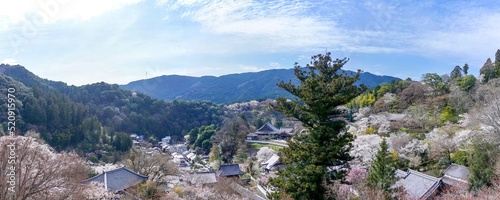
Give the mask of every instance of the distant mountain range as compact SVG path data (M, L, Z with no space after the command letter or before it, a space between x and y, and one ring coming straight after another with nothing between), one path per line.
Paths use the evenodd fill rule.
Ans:
M291 82L298 85L293 69L274 69L257 72L224 75L219 77L211 76L195 77L175 75L165 75L149 79L134 81L124 85L119 85L120 88L146 94L154 98L168 101L177 100L200 101L207 101L219 104L228 104L236 102L243 102L253 100L274 99L278 97L293 98L292 95L277 86L280 81ZM68 86L66 83L44 79L37 76L21 66L11 67L2 64L0 67L0 72L12 77L18 81L29 87L36 85L43 89L56 90L65 93L76 89L78 87L72 86ZM402 80L396 77L375 75L368 72L362 72L358 84L364 84L369 87L373 87L385 82L388 83L393 80ZM356 72L346 71L347 74L353 74Z
M125 89L143 93L155 98L169 101L174 100L184 100L207 101L215 103L228 104L236 102L243 102L252 100L273 99L280 97L293 98L292 95L277 86L280 81L291 82L297 84L298 82L292 69L275 69L258 72L225 75L220 77L210 76L196 77L173 75L165 75L149 79L134 81L120 87ZM385 82L388 83L393 80L402 80L396 77L375 75L364 71L360 76L360 80L356 84L364 84L369 87L373 87ZM356 72L346 71L347 74L353 74Z

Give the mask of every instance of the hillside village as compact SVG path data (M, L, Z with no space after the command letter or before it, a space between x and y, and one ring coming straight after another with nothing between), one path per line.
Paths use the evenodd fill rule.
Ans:
M281 192L273 183L288 166L283 157L291 142L304 135L310 134L307 125L297 119L275 110L279 101L273 99L235 103L227 105L196 105L199 118L205 122L197 122L186 119L169 125L179 131L167 136L144 131L121 122L128 119L130 123L139 118L126 118L124 111L137 116L139 111L129 111L135 106L151 103L157 105L164 104L134 92L115 89L122 99L110 97L113 93L103 91L98 98L79 101L92 104L75 103L73 110L81 108L85 113L100 112L97 116L89 117L83 129L92 129L96 132L82 132L83 142L76 141L71 134L52 130L74 130L73 126L63 129L65 122L61 119L57 128L51 129L54 117L48 115L44 122L30 120L38 117L22 117L25 132L20 132L15 144L25 150L15 152L24 159L20 164L28 169L34 169L42 163L50 163L43 172L44 180L32 180L27 177L17 177L35 185L43 183L49 185L43 192L30 191L29 187L17 186L18 194L24 194L29 199L47 199L47 194L56 195L59 199L74 198L167 199L278 199L272 195ZM341 134L354 136L348 155L353 158L347 163L327 166L328 173L345 173L345 177L325 186L327 198L344 199L496 199L499 195L500 166L499 153L500 81L500 50L497 50L494 61L488 58L477 77L469 73L467 64L450 68L450 73L443 75L432 73L423 74L421 81L409 79L384 83L372 88L366 88L360 95L336 109L342 111L335 119L346 123ZM7 76L3 77L2 83L19 84L19 91L33 101L45 95L35 93L46 90L54 92L49 98L64 99L67 105L73 105L70 100L85 97L76 89L66 89L70 97L55 92L53 85L28 85ZM151 121L140 122L149 127L158 122L153 108L139 114ZM169 103L174 113L181 113L175 106L183 105L187 107L196 103ZM8 196L9 185L0 185L0 195ZM14 139L4 136L0 140L3 147ZM58 165L62 172L57 174L49 169ZM0 170L7 172L8 164L3 161ZM108 97L113 104L98 104ZM9 152L2 150L0 155L8 159ZM7 135L7 125L3 123L2 134ZM87 184L83 187L76 189L81 180ZM2 96L2 101L8 102L7 98Z

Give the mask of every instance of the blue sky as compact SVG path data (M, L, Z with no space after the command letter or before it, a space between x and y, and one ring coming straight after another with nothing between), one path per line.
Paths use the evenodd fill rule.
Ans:
M351 59L344 69L360 69L372 73L419 80L422 74L429 72L441 74L449 73L455 65L469 64L471 73L477 75L480 68L488 57L493 58L496 50L500 48L500 4L495 1L393 0L352 1L342 0L320 1L187 0L80 0L26 0L14 1L0 0L0 63L20 64L41 77L78 85L104 81L110 83L126 84L131 81L169 74L196 76L249 72L281 68L292 68L295 61L306 65L311 55L331 51L334 57L347 57Z

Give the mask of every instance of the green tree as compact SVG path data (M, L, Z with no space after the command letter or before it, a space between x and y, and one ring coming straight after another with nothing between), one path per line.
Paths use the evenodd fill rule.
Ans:
M383 87L382 85L378 91L377 90L378 96L382 96L387 93L390 92L390 86L388 85L383 85Z
M265 124L263 120L260 118L256 120L255 125L255 126L257 129L261 127Z
M200 131L199 129L201 128L196 127L198 128L194 128L188 133L189 135L188 144L190 145L194 145L196 141L198 138L198 136Z
M100 136L102 131L102 127L100 122L99 121L94 115L83 120L82 125L82 126L85 142L89 144L96 145L100 143Z
M225 119L220 129L216 133L214 137L214 145L215 143L219 144L220 149L222 156L222 160L226 163L231 163L233 159L241 145L245 145L245 138L247 134L251 131L250 127L247 121L246 121L241 117L237 116L232 118Z
M443 83L443 81L442 77L435 73L426 73L422 78L422 82L423 82L428 85L436 89L439 85Z
M462 69L463 69L463 72L465 76L469 74L468 73L469 65L466 63L465 63Z
M455 152L450 154L450 158L452 162L461 165L468 165L468 160L467 162L468 156L468 155L466 151L459 150Z
M282 148L281 161L288 166L278 172L279 176L270 180L271 184L278 189L272 194L271 198L283 198L286 194L295 199L324 199L325 183L331 185L333 181L343 178L344 170L330 171L326 167L335 166L341 168L348 168L348 161L352 159L349 153L354 136L344 131L347 122L337 116L343 113L337 106L344 105L360 94L365 87L360 88L353 84L359 77L359 72L351 77L340 70L348 60L348 58L332 60L329 52L325 55L316 55L312 57L311 65L304 67L295 64L295 74L301 85L294 85L290 82L286 83L282 81L277 85L297 97L296 101L279 97L273 108L286 116L295 118L302 122L307 131L303 134L295 135L293 139L288 141L288 147Z
M500 63L500 49L497 49L496 53L495 54L495 63Z
M444 93L448 92L449 89L447 84L445 82L442 77L435 73L426 73L422 78L422 82L430 86L439 92Z
M489 80L497 77L495 73L495 67L490 58L488 58L481 69L480 70L480 74L484 74L484 77L483 82L487 83Z
M395 162L392 157L391 153L388 150L388 146L385 137L380 145L380 149L377 153L375 159L372 161L368 177L368 182L369 186L375 189L381 190L385 192L389 192L390 187L393 183L395 179Z
M118 150L124 152L128 151L132 146L133 143L131 137L126 133L120 132L115 135L114 144L114 145L117 151Z
M450 74L450 78L452 81L458 78L461 78L462 76L462 68L458 65L456 66L455 67Z
M204 154L210 153L209 152L212 146L212 137L215 133L216 132L213 125L209 125L211 126L205 126L200 128L200 132L199 135L194 144L193 147L195 149L199 148L202 152Z
M472 75L468 75L462 78L457 79L458 85L459 85L459 89L463 91L468 91L472 89L475 85L477 81L477 79L471 74Z
M458 117L455 113L455 110L450 106L446 106L441 113L440 119L440 123L443 124L447 122L457 123L456 122L458 121Z
M476 141L472 146L472 152L470 152L468 159L470 165L469 168L470 175L469 176L469 190L476 190L480 189L483 185L487 185L487 186L491 185L494 174L494 166L496 159L497 153L496 146L490 143Z
M495 57L494 70L495 78L496 78L500 77L500 50L499 48L496 52Z
M217 145L212 145L212 147L209 154L209 162L214 162L218 165L220 164L221 160L221 154L220 147Z

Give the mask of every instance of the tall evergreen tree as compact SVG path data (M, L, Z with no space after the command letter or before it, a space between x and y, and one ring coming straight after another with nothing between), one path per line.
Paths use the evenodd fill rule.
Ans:
M395 163L388 150L388 146L385 137L380 145L380 149L377 153L375 159L372 161L368 177L368 182L370 186L375 189L381 190L385 192L389 192L390 187L393 183L395 178L395 169L394 165Z
M360 93L365 87L358 87L354 84L359 77L359 72L353 76L346 75L341 69L348 60L348 58L332 60L329 52L325 55L316 55L312 57L311 64L304 67L295 64L295 73L301 85L295 85L281 81L278 85L298 98L294 100L279 98L273 108L287 116L296 118L303 123L307 131L301 135L296 135L288 142L288 146L282 150L282 161L287 167L278 172L279 176L271 180L271 184L276 187L278 192L271 194L272 198L281 198L285 195L289 195L295 199L324 199L325 185L342 178L344 174L342 170L335 171L328 168L334 166L342 168L348 168L348 161L352 159L349 154L353 136L344 130L346 123L344 119L338 116L344 112L337 107L346 104Z
M461 78L462 76L462 69L458 64L457 67L456 65L450 74L450 78L452 81L458 78Z
M496 64L500 64L500 49L497 49L495 56L495 62Z
M465 76L468 74L469 65L466 63L465 63L462 69L463 69L463 72Z
M495 61L493 65L494 65L494 70L495 78L496 78L500 77L500 50L499 48L496 52L495 57Z
M494 175L494 169L493 167L495 164L498 151L494 145L486 142L476 141L472 146L472 152L468 155L468 159L470 163L469 169L470 173L468 180L469 184L469 190L476 190L480 189L484 185L490 186L492 184L492 180Z
M480 74L486 74L489 70L493 70L494 66L490 58L488 58L480 70Z

